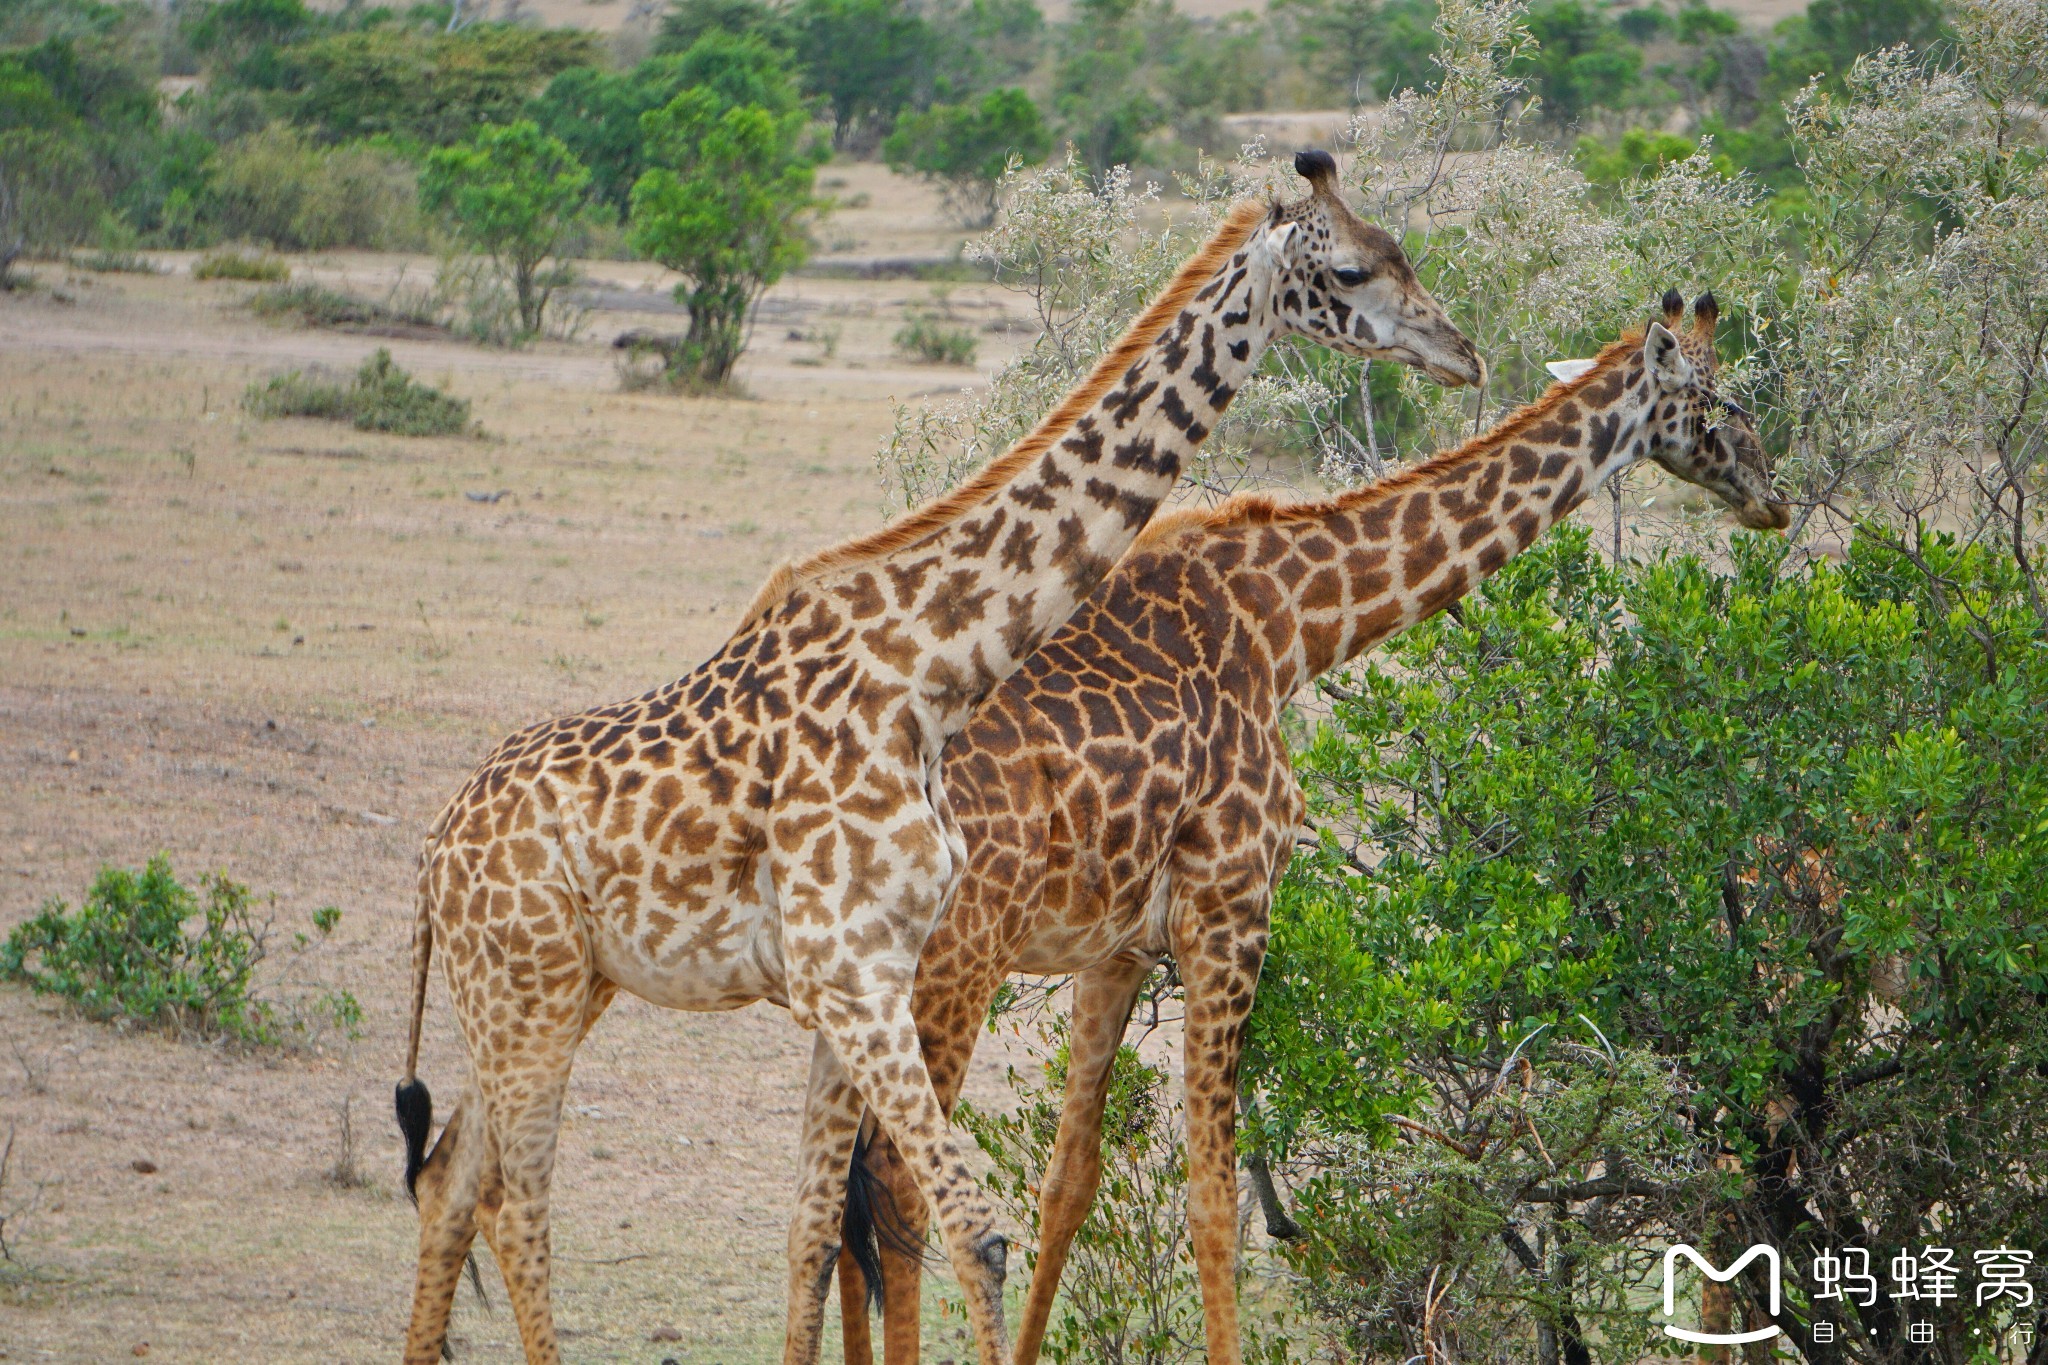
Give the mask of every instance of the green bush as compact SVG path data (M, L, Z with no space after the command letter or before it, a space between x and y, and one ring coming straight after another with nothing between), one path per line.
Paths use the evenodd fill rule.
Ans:
M310 282L295 285L287 284L258 291L247 301L251 310L262 318L293 318L309 327L440 327L442 310L426 294L406 295L395 289L383 300L370 300Z
M974 362L977 346L975 335L966 328L947 325L933 318L921 317L911 320L894 334L893 342L898 351L925 363L953 365L970 365Z
M314 251L347 247L382 250L416 249L426 242L415 200L415 174L409 165L391 152L361 144L322 149L291 128L275 125L228 145L215 163L203 211L210 230L226 239L266 243L282 251Z
M197 891L177 881L164 854L156 856L140 872L103 867L77 913L55 898L0 943L0 977L73 1000L93 1018L125 1020L193 1035L274 1044L329 1022L355 1037L361 1018L360 1006L344 991L318 995L312 1015L292 1010L257 994L255 975L268 950L270 922L256 920L250 890L217 872L203 877ZM340 912L327 907L311 916L315 933L323 938L333 930ZM294 942L301 952L311 941L301 933Z
M387 349L379 348L361 367L351 385L328 381L296 371L248 388L243 405L254 415L265 418L301 416L349 422L357 428L410 436L461 434L469 425L470 403L417 382L395 364Z
M232 249L224 249L205 254L192 267L192 277L196 280L225 280L280 283L290 279L290 268L274 256L254 254Z
M1565 526L1507 566L1451 616L1420 625L1354 678L1298 764L1322 847L1293 863L1274 908L1271 950L1249 1031L1245 1083L1258 1100L1253 1144L1292 1158L1304 1240L1289 1251L1318 1314L1349 1353L1406 1355L1423 1329L1425 1286L1447 1266L1459 1275L1434 1312L1452 1351L1533 1331L1625 1361L1650 1348L1641 1308L1657 1267L1641 1251L1664 1242L1770 1241L1783 1252L1788 1303L1816 1303L1815 1258L1823 1249L1868 1245L1874 1266L1924 1244L1990 1248L2048 1243L2048 1152L2037 1139L2048 1090L2048 711L2048 659L2021 572L2009 555L1926 532L1899 549L1868 527L1842 567L1789 568L1777 539L1738 534L1730 571L1679 556L1617 569L1593 555L1585 531ZM1954 1341L1997 1322L1964 1300L1915 1308ZM1839 1300L1828 1311L1859 1340L1891 1320Z
M1169 1077L1124 1045L1113 1062L1102 1123L1103 1164L1098 1195L1072 1244L1044 1344L1045 1357L1056 1365L1126 1362L1130 1365L1174 1365L1203 1358L1200 1292L1187 1237L1187 1162L1179 1113L1169 1093ZM1065 1021L1053 1023L1046 1039L1053 1047L1042 1068L1008 1076L1019 1106L1008 1113L984 1112L963 1100L957 1117L994 1164L988 1187L1004 1211L1026 1230L1026 1246L1038 1243L1039 1193L1057 1138L1069 1057ZM1036 1267L1036 1251L1026 1251L1026 1270Z

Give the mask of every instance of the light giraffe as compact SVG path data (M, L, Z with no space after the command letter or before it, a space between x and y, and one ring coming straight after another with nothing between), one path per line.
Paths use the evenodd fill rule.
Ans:
M1359 222L1338 201L1329 157L1301 159L1316 192L1292 208L1240 205L1059 409L968 483L882 530L783 568L765 585L729 643L687 677L638 698L530 727L502 743L442 812L425 843L419 880L411 1035L396 1104L423 1226L406 1360L425 1365L442 1354L456 1281L475 1235L483 1233L503 1274L529 1362L560 1358L550 1307L548 1190L573 1052L620 987L667 1007L714 1011L774 999L815 1030L806 1167L791 1230L789 1360L814 1360L856 1119L864 1101L910 1162L918 1189L936 1210L985 1365L1001 1360L1004 1247L986 1200L962 1162L920 1056L909 1004L918 952L965 858L939 783L939 754L981 700L1071 613L1137 535L1274 336L1292 332L1356 354L1404 360L1455 384L1482 377L1476 354L1420 286L1392 238ZM435 946L472 1061L471 1080L430 1157L431 1103L417 1076L420 1025Z
M1292 848L1304 808L1280 729L1281 709L1303 684L1454 602L1627 466L1645 458L1718 495L1749 527L1786 527L1754 430L1715 390L1714 299L1703 296L1681 337L1682 299L1665 297L1663 321L1561 370L1572 376L1480 437L1397 476L1326 501L1288 504L1253 495L1159 518L1101 588L982 709L946 753L944 780L970 854L955 900L926 943L913 1002L928 1069L950 1112L995 990L1009 972L1076 973L1065 1104L1054 1154L1041 1181L1041 1245L1017 1340L1016 1365L1035 1362L1071 1239L1085 1219L1099 1178L1101 1127L1109 1070L1142 981L1165 955L1177 960L1186 996L1185 1072L1191 1227L1212 1365L1240 1361L1235 1289L1237 1061L1265 949L1272 891ZM862 1157L905 1222L882 1240L886 1365L916 1361L922 1215L884 1141ZM850 1207L841 1283L849 1362L871 1359L863 1276L851 1254L874 1235L866 1204Z

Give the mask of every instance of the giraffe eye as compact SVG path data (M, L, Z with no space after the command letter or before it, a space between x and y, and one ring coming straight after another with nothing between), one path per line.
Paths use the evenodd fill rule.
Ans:
M1363 270L1351 268L1338 268L1333 271L1334 277L1339 284L1348 288L1361 285L1367 281L1367 273Z

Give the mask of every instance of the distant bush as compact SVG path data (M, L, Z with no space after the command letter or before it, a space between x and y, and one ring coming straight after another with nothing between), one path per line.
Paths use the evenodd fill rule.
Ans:
M148 258L134 251L107 249L72 255L68 262L73 268L98 273L158 274L161 269Z
M597 40L589 33L480 23L456 33L425 35L397 26L331 34L277 52L276 87L294 122L324 141L342 142L384 134L426 146L448 145L472 135L479 126L514 121L527 101L563 70L594 64Z
M361 1008L347 992L324 992L298 1003L264 998L257 991L254 974L267 955L272 923L255 919L251 891L218 872L203 877L196 891L177 881L165 856L158 854L140 872L110 867L101 870L76 914L61 899L50 899L36 916L15 928L0 947L0 977L73 1000L93 1018L125 1020L188 1034L254 1043L279 1043L330 1024L355 1037L361 1021ZM313 929L322 939L332 931L340 912L330 907L313 912ZM302 933L295 936L294 952L302 952L313 941Z
M278 376L261 385L250 385L243 404L255 416L266 418L301 416L349 422L357 428L411 436L458 434L469 426L470 403L418 382L396 365L387 349L379 348L362 366L351 385L333 382L298 371Z
M317 284L305 283L280 285L256 292L247 303L258 316L274 319L290 317L308 326L345 327L349 326L436 327L441 325L441 307L424 290L409 294L394 290L382 300L366 299Z
M290 279L290 269L285 263L272 256L251 254L232 249L210 252L194 264L192 274L195 281L220 279L272 283L279 283Z
M392 250L417 248L425 244L425 231L417 209L414 170L390 151L361 144L324 149L288 127L274 126L229 144L216 163L205 205L206 222L211 231L226 239L262 242L282 250L314 251L345 247Z
M926 363L954 365L971 365L975 358L978 343L971 331L961 327L949 326L934 318L920 317L911 320L894 335L894 344L898 351Z

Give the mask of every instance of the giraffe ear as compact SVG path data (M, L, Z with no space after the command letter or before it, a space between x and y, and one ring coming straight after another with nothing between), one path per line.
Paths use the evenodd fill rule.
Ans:
M1593 369L1597 362L1593 359L1572 359L1547 362L1545 368L1559 382L1569 382L1579 378Z
M1260 245L1261 252L1277 265L1298 227L1290 220L1263 232Z
M1685 356L1676 336L1660 322L1651 322L1645 337L1643 354L1646 369L1658 386L1665 392L1676 392L1690 385L1694 379L1693 365Z

